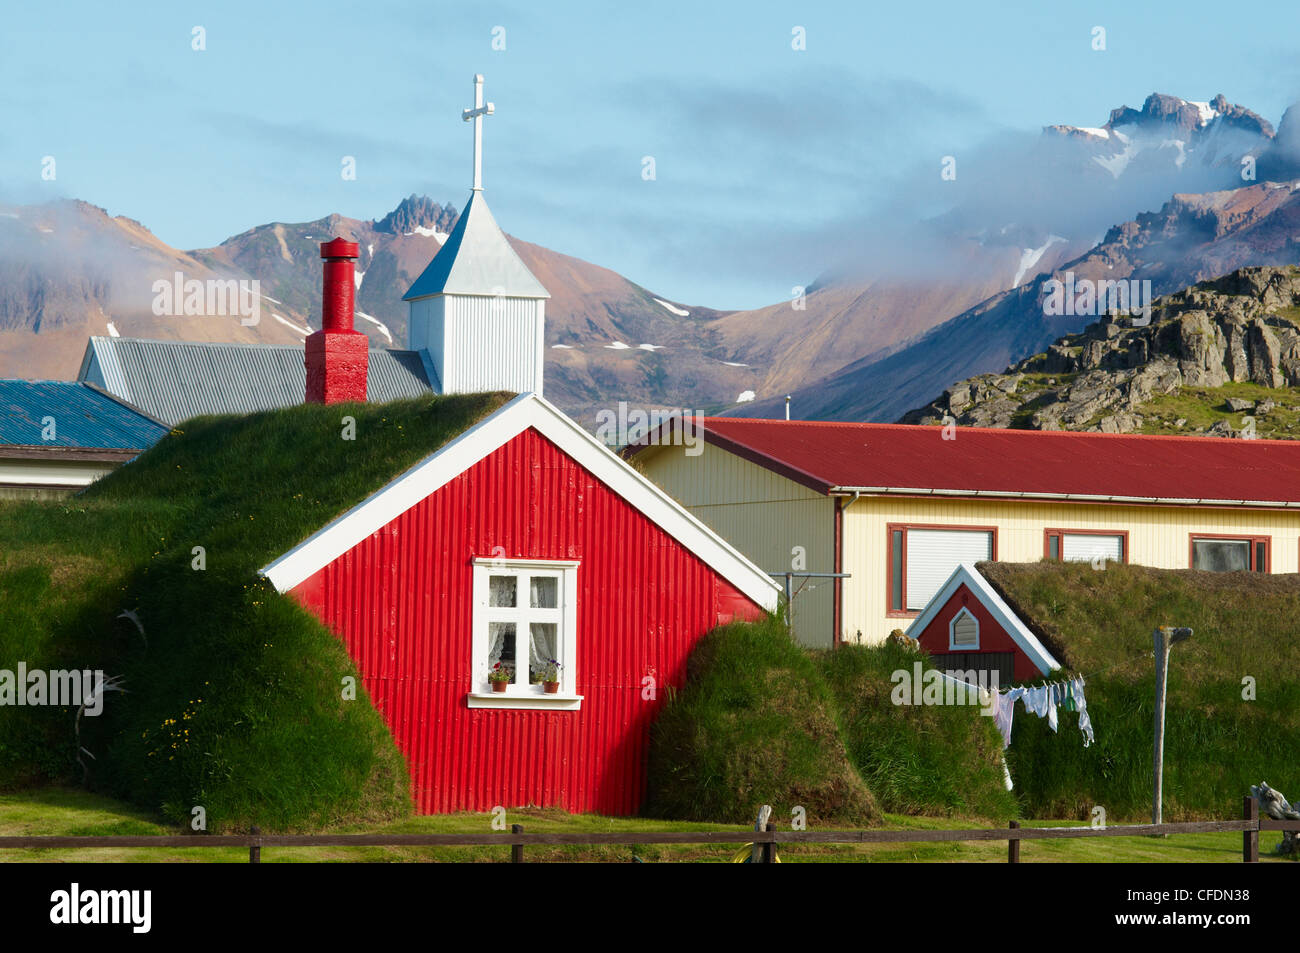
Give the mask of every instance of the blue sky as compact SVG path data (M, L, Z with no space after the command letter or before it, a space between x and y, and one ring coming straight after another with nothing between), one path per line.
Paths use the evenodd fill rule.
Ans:
M470 183L470 128L458 115L472 100L471 75L481 71L498 113L485 123L485 187L498 221L514 235L612 268L660 294L691 304L733 309L772 303L817 276L844 230L863 227L907 173L996 138L1053 123L1101 125L1116 105L1138 105L1153 90L1205 101L1220 92L1277 123L1286 105L1300 98L1300 3L1260 0L1239 14L1217 2L1040 2L871 4L818 2L648 3L241 2L105 4L56 1L8 6L0 39L0 197L12 202L74 196L141 221L165 241L180 248L206 247L265 221L307 221L335 211L356 218L379 218L412 191L462 206ZM41 159L55 156L57 180L41 181ZM1091 50L1091 30L1106 28L1106 51ZM356 157L356 180L339 175L345 154ZM192 27L206 30L206 50L191 49ZM806 50L791 49L795 26L806 30ZM642 179L644 156L654 156L656 180ZM504 27L505 50L492 49L494 27Z

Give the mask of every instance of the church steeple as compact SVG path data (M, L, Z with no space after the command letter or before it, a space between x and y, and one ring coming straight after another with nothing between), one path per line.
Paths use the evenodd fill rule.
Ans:
M409 305L408 348L425 352L441 393L466 393L496 390L542 393L544 346L544 303L549 294L515 252L494 219L483 195L481 167L481 120L495 113L494 103L483 104L481 75L475 76L475 107L463 111L463 118L474 123L474 178L470 198L445 244L404 296Z

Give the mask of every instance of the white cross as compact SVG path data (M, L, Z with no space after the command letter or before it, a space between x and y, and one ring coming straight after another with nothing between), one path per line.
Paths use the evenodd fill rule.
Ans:
M473 191L482 191L481 172L482 144L482 119L485 115L489 116L494 114L494 104L490 103L483 104L483 84L484 78L482 74L476 74L474 78L475 94L475 104L473 108L463 110L462 117L464 121L468 122L472 120L474 124L474 154Z

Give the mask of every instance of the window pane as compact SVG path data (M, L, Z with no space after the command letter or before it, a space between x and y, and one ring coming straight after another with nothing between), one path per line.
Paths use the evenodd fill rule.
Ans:
M516 627L514 622L489 622L489 652L488 663L489 669L495 668L498 663L511 674L511 681L513 681L516 668Z
M517 581L515 576L495 576L490 576L489 587L489 607L507 607L512 608L517 605L516 594Z
M892 570L890 607L896 609L903 609L903 531L893 531L892 536Z
M1060 560L1060 537L1056 534L1052 534L1048 536L1049 546L1049 558L1052 560Z
M558 604L558 578L553 576L532 576L530 582L530 606L534 608L556 608Z
M558 681L558 672L551 673L550 665L558 665L558 650L557 627L556 623L530 623L530 682L542 681L544 676L555 674Z
M968 612L963 610L955 619L952 625L952 641L955 646L978 646L978 621Z
M1252 568L1258 572L1268 572L1267 559L1267 545L1263 540L1255 542L1255 563Z
M1250 542L1246 540L1193 540L1193 569L1210 571L1242 571L1250 569Z
M926 530L912 529L908 531L907 543L906 596L908 610L922 610L961 562L971 564L991 559L992 549L992 533L987 531L947 530Z

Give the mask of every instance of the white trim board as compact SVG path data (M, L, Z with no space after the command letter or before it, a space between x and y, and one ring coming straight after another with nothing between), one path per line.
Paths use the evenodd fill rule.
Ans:
M561 411L537 394L522 394L469 429L260 570L281 593L290 590L524 431L535 429L746 596L770 612L776 608L780 587L763 571Z
M1062 667L1058 662L982 575L971 565L962 563L954 570L945 583L911 624L905 634L915 641L964 583L1043 674Z

